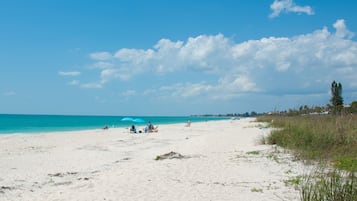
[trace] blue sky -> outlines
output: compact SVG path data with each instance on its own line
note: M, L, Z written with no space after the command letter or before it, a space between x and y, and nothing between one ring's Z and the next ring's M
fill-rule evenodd
M302 105L314 106L328 104L330 97L330 84L334 80L342 83L345 104L357 99L357 45L356 41L357 23L357 2L353 0L333 0L329 1L311 0L194 0L150 0L107 0L103 1L87 0L21 0L1 0L0 8L0 113L108 115L177 115L258 112L296 108Z

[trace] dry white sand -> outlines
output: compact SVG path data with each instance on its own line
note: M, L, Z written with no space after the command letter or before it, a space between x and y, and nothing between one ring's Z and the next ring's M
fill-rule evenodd
M289 154L281 153L276 147L259 144L261 137L269 133L271 129L263 128L251 118L230 121L230 120L194 123L188 128L183 124L159 125L159 133L141 134L129 134L128 129L118 128L106 130L98 130L41 134L5 135L0 136L0 201L10 200L17 201L25 200L66 201L74 200L85 201L111 200L116 201L146 200L155 201L180 200L184 201L199 200L205 201L210 200L235 200L260 201L267 200L299 200L299 192L290 185L286 185L286 181L304 172L304 167L298 162L293 162ZM179 158L155 160L156 157L172 151L181 154L184 158Z

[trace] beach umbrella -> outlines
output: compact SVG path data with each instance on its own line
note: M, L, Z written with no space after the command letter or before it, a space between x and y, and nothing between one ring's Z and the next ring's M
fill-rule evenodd
M122 121L134 121L134 119L130 117L125 117L120 120Z
M145 123L145 120L144 120L140 118L137 118L133 119L133 122L138 123Z

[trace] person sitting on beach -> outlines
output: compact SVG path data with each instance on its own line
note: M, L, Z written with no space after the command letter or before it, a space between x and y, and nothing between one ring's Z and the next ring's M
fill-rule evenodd
M151 130L148 131L152 133L154 132L158 132L158 126L156 126L154 127L153 125Z
M144 129L144 131L145 133L150 132L153 128L153 126L150 121L149 121L147 125Z
M148 129L151 130L154 128L153 124L149 121L148 125Z
M130 128L130 133L136 133L136 130L135 125L132 125Z
M149 121L147 126L144 128L144 132L147 133L147 132L151 133L154 132L158 132L158 126L154 127L152 123Z

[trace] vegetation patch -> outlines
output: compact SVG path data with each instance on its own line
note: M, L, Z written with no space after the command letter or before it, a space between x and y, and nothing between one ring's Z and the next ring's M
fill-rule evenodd
M298 176L294 177L284 181L285 184L288 185L299 186L300 183L301 185L302 177L301 175Z
M332 163L334 167L352 172L357 172L357 158L349 157L340 157L336 159Z
M300 193L300 199L303 201L320 201L324 200L345 201L353 201L357 200L357 181L356 177L357 171L357 114L350 114L348 115L311 115L289 116L276 116L272 115L257 118L260 121L270 122L271 126L280 129L274 129L266 139L268 144L275 144L293 151L294 155L301 160L318 162L321 167L329 167L322 170L317 171L308 175L294 177L284 181L286 184L293 185L299 189ZM272 153L268 157L278 162L277 155Z
M353 114L354 115L342 116L331 115L309 116L295 116L291 117L285 116L266 116L257 118L260 121L271 122L272 127L281 128L273 130L267 138L267 144L276 144L282 147L290 149L294 152L297 157L304 160L308 159L325 161L326 162L332 162L338 168L345 170L356 172L357 148L357 115Z
M246 152L246 154L251 155L259 155L260 153L260 151L248 151L250 152Z
M252 187L251 192L263 193L263 189L253 188Z

